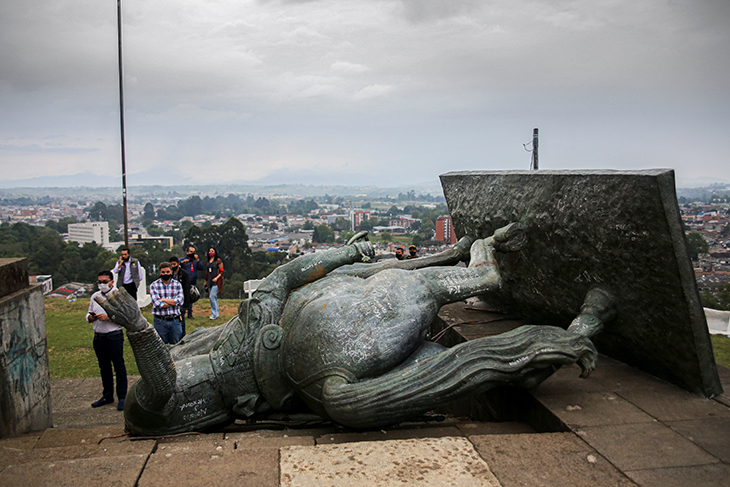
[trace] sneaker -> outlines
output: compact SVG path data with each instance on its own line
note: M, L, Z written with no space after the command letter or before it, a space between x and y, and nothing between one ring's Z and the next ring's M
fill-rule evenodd
M119 411L123 411L124 409L125 403L125 399L123 398L118 400L117 409Z
M210 316L209 318L210 320L214 320L218 318L216 317Z
M113 403L113 399L109 399L102 397L102 398L92 403L91 406L93 408L97 408L101 406L103 406L107 404Z

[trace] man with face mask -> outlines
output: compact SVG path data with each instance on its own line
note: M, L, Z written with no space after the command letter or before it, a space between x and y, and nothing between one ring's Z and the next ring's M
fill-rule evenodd
M93 347L98 360L103 386L103 394L101 398L90 405L95 408L114 402L114 376L112 370L112 365L117 379L116 391L118 399L117 409L123 411L127 392L127 375L123 355L123 346L124 340L123 327L111 321L104 310L95 300L95 296L104 296L111 291L114 285L113 274L109 271L100 271L98 275L97 282L99 290L92 295L86 319L88 323L93 323L94 336Z
M191 287L197 287L197 282L198 272L202 272L206 270L205 266L198 258L195 247L191 245L188 248L186 256L179 260L180 266L184 272L188 275ZM185 306L183 308L183 314L187 309L187 318L193 318L193 309L192 302L190 302Z
M157 332L165 344L175 344L179 342L182 336L181 308L184 303L184 296L182 284L173 278L173 272L169 262L162 262L159 267L159 271L160 279L153 282L150 286L150 294L153 306L152 311L154 319L154 327Z
M188 274L182 270L177 257L173 256L169 260L172 272L172 279L176 280L182 285L184 298L184 303L181 310L182 336L186 336L186 330L185 311L192 308L190 296L191 283Z

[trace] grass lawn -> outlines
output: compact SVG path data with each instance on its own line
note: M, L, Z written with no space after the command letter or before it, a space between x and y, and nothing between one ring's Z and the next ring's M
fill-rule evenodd
M94 333L91 325L85 319L89 304L89 298L70 303L64 299L45 299L45 315L49 353L50 378L68 378L95 377L100 374L92 343ZM220 318L213 320L209 320L210 308L208 299L202 299L194 304L193 314L195 318L186 320L186 329L188 333L198 327L208 327L223 324L236 314L239 300L235 299L219 299ZM125 337L124 353L128 375L138 375L138 370L129 344ZM151 304L142 310L146 319L152 324Z
M92 325L84 321L89 304L89 299L81 299L69 304L65 299L45 299L45 313L51 378L68 378L95 377L100 375L92 344L93 334ZM207 327L223 324L237 313L238 299L219 299L220 317L215 320L209 320L210 309L208 299L201 299L194 307L194 320L187 320L186 328L188 333L200 326ZM730 338L719 335L711 335L716 362L730 368ZM128 342L125 338L125 361L129 375L138 375L138 370ZM143 315L152 323L151 305L143 309Z
M716 363L723 365L726 367L730 368L730 338L723 335L711 335L711 337Z

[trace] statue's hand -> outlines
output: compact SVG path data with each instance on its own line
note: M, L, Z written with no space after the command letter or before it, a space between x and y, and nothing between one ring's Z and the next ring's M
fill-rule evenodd
M488 242L492 244L495 249L502 252L513 252L521 250L525 245L527 241L527 227L523 224L519 222L514 222L504 227L500 228L495 231L493 236L489 237Z
M147 326L147 322L142 315L135 299L129 295L125 289L123 288L105 294L106 299L101 296L97 296L95 300L105 311L111 321L122 326L130 332L141 331Z
M374 248L372 244L368 239L368 231L361 231L356 234L348 241L347 245L351 245L356 248L363 261L368 262L370 258L374 256Z

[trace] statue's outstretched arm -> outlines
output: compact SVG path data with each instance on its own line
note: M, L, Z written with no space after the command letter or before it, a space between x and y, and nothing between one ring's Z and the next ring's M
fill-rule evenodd
M110 320L124 327L127 331L127 336L130 342L141 377L136 390L137 402L146 409L153 411L162 408L167 402L174 391L177 375L175 365L166 346L152 326L145 319L142 315L135 299L128 294L125 289L121 289L106 294L106 301L99 296L95 299L106 312Z
M285 300L293 289L314 281L323 277L333 270L341 266L363 261L363 257L371 258L375 253L372 244L364 239L366 232L362 232L341 248L301 256L288 263L278 267L261 283L254 294L255 297L260 297L265 294L272 296L280 300Z

